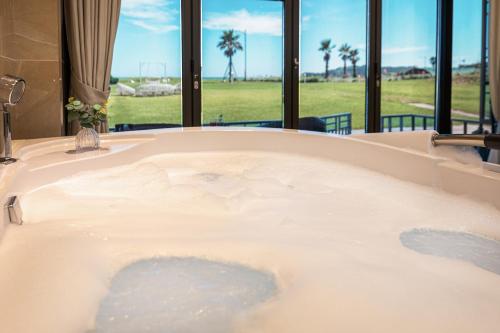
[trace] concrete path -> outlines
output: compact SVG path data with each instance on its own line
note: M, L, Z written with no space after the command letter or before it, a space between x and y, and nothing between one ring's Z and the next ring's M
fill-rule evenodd
M427 104L423 103L408 103L408 105L423 109L430 110L434 110L434 105ZM478 115L476 114L471 113L459 110L452 109L452 114L455 115L469 117L478 117Z

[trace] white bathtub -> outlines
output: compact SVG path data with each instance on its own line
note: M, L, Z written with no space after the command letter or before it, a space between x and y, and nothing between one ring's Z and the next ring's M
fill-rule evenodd
M399 238L402 232L414 229L434 229L466 232L500 240L500 170L482 163L473 151L431 147L430 132L382 134L341 137L284 130L222 129L177 129L103 136L102 141L105 150L80 154L67 154L73 147L72 138L16 142L15 155L21 161L1 169L1 198L18 195L24 212L24 226L9 224L5 213L0 227L0 332L77 332L92 329L100 301L106 294L113 276L122 268L138 260L155 257L194 257L244 265L274 274L279 291L273 298L235 319L234 330L238 332L472 332L492 332L500 329L500 276L464 261L420 254L402 246ZM220 168L239 174L252 185L257 178L260 183L247 196L231 177L211 190L210 184L198 189L182 173L183 163L205 161L215 169L220 158ZM310 180L290 179L280 174L281 164L291 172L307 174L307 166L339 166L338 175L360 174L360 179L345 178L327 186L329 173L309 175ZM343 194L352 196L350 209L317 207L315 194L328 201L328 194L345 201ZM153 176L162 177L161 167L151 169L151 165L164 165L155 159L163 155L175 176L169 184L156 184ZM285 215L286 205L297 204L281 220L272 211L264 212L259 207L270 208L263 198L268 198ZM163 197L162 190L176 185L180 180L183 186L178 198L173 191ZM363 190L363 179L369 180L372 188ZM356 203L356 190L364 193ZM394 209L379 210L382 203ZM151 215L157 209L166 217ZM145 178L144 191L137 182ZM243 215L243 211L256 212L254 216ZM310 214L310 230L304 219ZM190 193L193 193L192 206L188 206ZM113 178L105 185L99 180ZM244 174L257 168L258 173ZM331 213L331 223L324 222ZM231 156L239 160L232 165Z

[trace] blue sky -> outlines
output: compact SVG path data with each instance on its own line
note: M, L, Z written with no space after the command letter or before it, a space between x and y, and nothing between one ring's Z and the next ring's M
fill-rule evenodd
M240 30L240 40L244 45L245 41L243 30L247 32L247 69L249 77L266 76L280 76L282 72L283 39L282 34L282 2L255 0L203 0L202 5L202 24L203 76L208 77L222 77L228 61L216 46L222 31L228 29ZM122 0L122 10L116 43L112 73L116 76L138 76L141 61L143 75L158 76L166 72L167 76L180 77L181 50L180 37L180 0ZM338 56L338 49L344 42L360 50L360 65L365 64L366 24L366 0L301 0L301 72L320 72L324 70L324 62L318 48L321 40L331 37L335 47L330 68L342 67L342 62ZM383 66L398 66L402 65L429 66L429 58L435 54L436 32L436 0L383 0ZM480 57L481 0L455 0L454 51L454 64L478 62ZM239 52L234 58L237 74L242 76L244 72L244 52Z

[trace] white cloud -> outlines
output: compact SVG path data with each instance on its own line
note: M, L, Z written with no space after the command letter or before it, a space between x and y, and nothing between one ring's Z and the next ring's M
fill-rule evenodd
M131 23L146 30L158 33L162 33L180 29L179 27L171 23L175 22L175 18L178 14L178 11L172 7L172 0L123 0L122 3L121 14Z
M276 36L282 36L282 14L265 14L251 13L244 9L243 10L226 13L216 13L210 14L203 24L203 27L212 30L224 30L233 29L239 31L246 31L250 34L266 34Z
M130 20L131 23L137 26L150 31L158 33L161 33L173 31L180 29L176 26L172 25L153 25L141 20Z
M408 47L400 47L386 48L382 49L382 53L385 54L392 54L411 53L428 50L427 49L429 48L426 46L412 46Z

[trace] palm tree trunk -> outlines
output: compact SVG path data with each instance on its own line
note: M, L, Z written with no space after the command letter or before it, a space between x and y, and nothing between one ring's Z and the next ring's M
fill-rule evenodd
M345 58L343 61L344 63L343 73L343 77L346 78L347 76L347 66Z
M229 59L229 82L232 83L233 83L233 72L232 74L233 67L232 56L230 56Z
M329 75L329 62L327 59L325 62L325 79L328 79Z
M357 77L356 68L356 63L353 63L353 78L356 78Z

